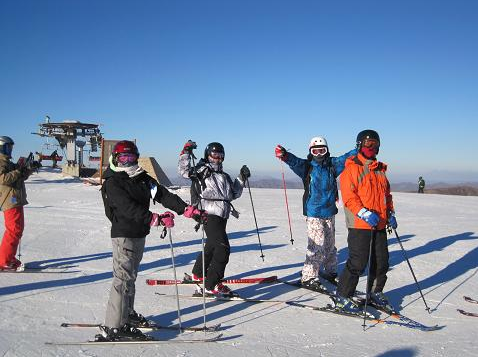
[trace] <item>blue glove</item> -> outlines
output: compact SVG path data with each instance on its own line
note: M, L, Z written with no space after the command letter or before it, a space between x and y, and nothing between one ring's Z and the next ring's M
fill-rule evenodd
M394 212L390 212L390 214L388 220L389 225L393 228L391 229L395 229L399 226L398 225Z
M358 212L357 216L363 220L372 227L374 227L378 224L380 219L378 215L375 213L365 208L363 208Z

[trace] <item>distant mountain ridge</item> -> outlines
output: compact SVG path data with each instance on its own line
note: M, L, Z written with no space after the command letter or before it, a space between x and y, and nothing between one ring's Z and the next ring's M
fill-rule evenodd
M471 196L478 196L478 182L449 183L441 182L436 182L434 183L427 183L425 190L425 193ZM262 188L283 189L283 183L281 179L269 178L250 178L250 184L252 188ZM395 183L391 182L391 188L392 192L417 192L418 188L418 183L404 182ZM303 189L303 184L299 179L293 180L288 179L285 186L289 189ZM190 180L179 177L177 177L171 180L174 185L183 186L190 186Z

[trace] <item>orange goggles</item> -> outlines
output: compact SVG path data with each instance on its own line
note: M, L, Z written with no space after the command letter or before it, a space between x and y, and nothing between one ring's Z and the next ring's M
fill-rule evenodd
M363 143L362 147L371 148L376 148L380 146L380 142L378 140L374 139L365 139Z

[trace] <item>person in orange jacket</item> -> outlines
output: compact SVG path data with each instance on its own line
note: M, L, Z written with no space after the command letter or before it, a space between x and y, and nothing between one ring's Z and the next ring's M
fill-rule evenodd
M372 253L370 259L370 272L367 291L372 302L382 306L388 305L388 301L383 292L389 266L389 255L387 241L386 226L397 227L389 181L386 176L387 165L376 159L380 146L380 137L376 131L368 129L360 132L357 137L357 144L358 154L348 158L345 164L345 168L340 177L340 185L348 232L348 242L349 256L345 267L340 276L336 295L334 299L337 308L352 311L360 309L350 298L354 295L360 276L364 271L368 263L370 245L372 239Z

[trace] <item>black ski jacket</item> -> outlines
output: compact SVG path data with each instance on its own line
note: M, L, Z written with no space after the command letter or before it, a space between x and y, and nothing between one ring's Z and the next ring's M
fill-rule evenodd
M106 215L112 224L111 231L111 237L142 238L150 233L150 223L152 219L152 212L149 211L151 193L156 186L156 192L152 202L159 202L165 207L174 211L179 215L183 214L187 204L178 196L170 192L151 177L144 172L135 177L131 178L124 172L115 172L108 167L103 176L106 179L101 189Z

